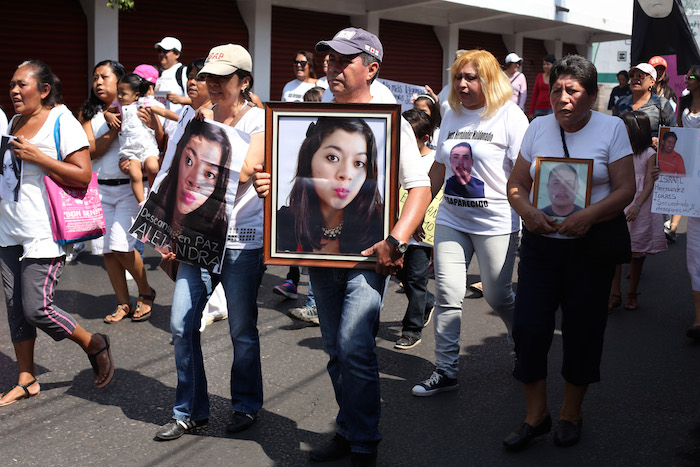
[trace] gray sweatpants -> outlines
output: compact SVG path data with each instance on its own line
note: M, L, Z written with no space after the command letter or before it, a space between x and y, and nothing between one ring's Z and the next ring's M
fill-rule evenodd
M65 256L55 258L37 259L26 258L21 261L19 259L23 252L22 246L12 246L8 247L0 247L0 268L5 296L12 343L22 342L36 337L36 327L40 328L55 340L58 341L71 336L76 326L75 320L63 310L54 306L53 301L55 288L62 272L65 261Z

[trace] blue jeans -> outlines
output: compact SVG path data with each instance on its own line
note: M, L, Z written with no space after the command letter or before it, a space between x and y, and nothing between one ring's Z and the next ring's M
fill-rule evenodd
M374 351L379 322L379 315L388 278L368 270L324 268L310 268L310 276L313 286L324 347L329 356L327 368L332 381L339 410L337 417L338 433L350 441L352 452L365 453L374 452L381 438L378 428L380 413L380 393L377 355Z
M199 329L203 309L214 288L221 282L227 299L230 333L234 349L234 359L231 371L231 392L233 411L254 414L260 410L263 400L259 337L257 327L257 294L265 268L261 249L249 250L238 250L226 249L221 275L211 275L207 270L185 263L180 264L174 292L171 316L171 323L178 380L173 418L180 420L200 420L209 418L210 411Z

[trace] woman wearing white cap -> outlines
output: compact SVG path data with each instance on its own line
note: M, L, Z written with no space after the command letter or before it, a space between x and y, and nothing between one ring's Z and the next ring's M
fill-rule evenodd
M524 74L520 71L522 62L523 59L515 53L509 53L505 59L505 67L504 71L509 80L513 90L513 94L510 100L517 104L523 111L524 109L527 98L527 82Z
M250 143L240 175L236 199L229 223L225 256L221 275L210 275L207 270L185 263L180 263L173 299L171 321L178 380L172 420L157 431L156 437L162 440L175 439L207 422L210 414L199 329L202 311L209 296L218 283L222 283L227 297L230 332L234 348L234 358L231 375L231 391L233 410L233 421L225 428L231 432L239 432L251 426L263 402L259 339L257 327L257 292L265 269L262 258L263 204L252 185L251 177L254 165L263 163L264 151L264 111L250 102L249 91L252 84L252 60L249 53L240 45L227 44L212 48L198 77L204 77L213 107L209 108L200 107L196 114L198 118L208 118L251 135Z
M657 75L656 69L651 65L647 63L641 63L629 70L630 83L629 84L632 94L620 99L614 109L613 114L618 116L625 112L629 111L638 110L646 113L650 120L651 126L653 145L655 149L658 145L658 138L659 126L675 126L674 111L667 99L654 93L652 89L656 81Z

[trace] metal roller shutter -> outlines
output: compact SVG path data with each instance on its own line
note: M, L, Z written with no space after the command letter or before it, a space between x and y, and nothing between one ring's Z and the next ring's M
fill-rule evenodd
M526 77L528 89L528 96L525 107L526 113L529 109L530 103L537 75L543 72L542 63L544 57L548 55L547 51L542 40L526 38L523 41L523 61L522 70Z
M317 71L316 77L323 76L322 65L323 54L315 52L315 45L318 41L332 38L339 30L351 26L348 16L273 6L272 10L271 67L270 92L270 100L280 100L284 86L288 82L294 79L292 61L299 50L306 50L314 53Z
M424 25L386 20L381 20L379 37L384 47L384 60L380 72L380 77L392 80L418 85L427 84L438 93L442 87L442 61L443 53L441 45L435 34L433 27Z
M579 54L576 45L568 43L564 43L563 46L563 56L565 56L575 54ZM559 58L564 58L562 57L556 57Z
M119 13L119 60L129 72L140 64L147 63L159 67L154 45L165 36L175 36L184 44L180 60L185 66L195 59L206 56L211 48L219 44L233 43L248 47L248 31L235 2L228 0L198 0L194 2L182 0L150 0L137 2L134 10Z
M467 50L474 49L483 49L491 52L500 63L503 63L508 52L500 34L489 33L467 30L459 30L458 48Z
M18 4L14 2L0 2L0 17L5 19L0 30L0 43L4 44L0 66L0 79L5 83L4 92L0 93L0 104L9 118L14 114L7 90L7 86L17 66L22 62L29 59L37 59L46 62L61 80L65 104L77 115L80 107L87 97L89 81L87 42L87 21L78 0L67 0L58 2L54 0L36 0L31 3L30 10L21 18L17 17Z

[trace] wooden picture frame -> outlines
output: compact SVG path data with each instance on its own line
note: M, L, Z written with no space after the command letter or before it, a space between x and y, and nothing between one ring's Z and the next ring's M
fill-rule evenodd
M536 157L535 175L533 187L533 206L543 211L547 214L557 219L556 225L560 223L569 215L590 205L593 164L593 159L588 159L545 157Z
M265 171L271 174L270 193L265 200L264 257L265 264L374 269L377 257L365 257L359 253L387 236L395 224L398 206L398 170L401 117L399 104L347 104L283 102L267 102L266 107ZM312 170L325 177L311 177ZM301 158L303 167L298 167Z

